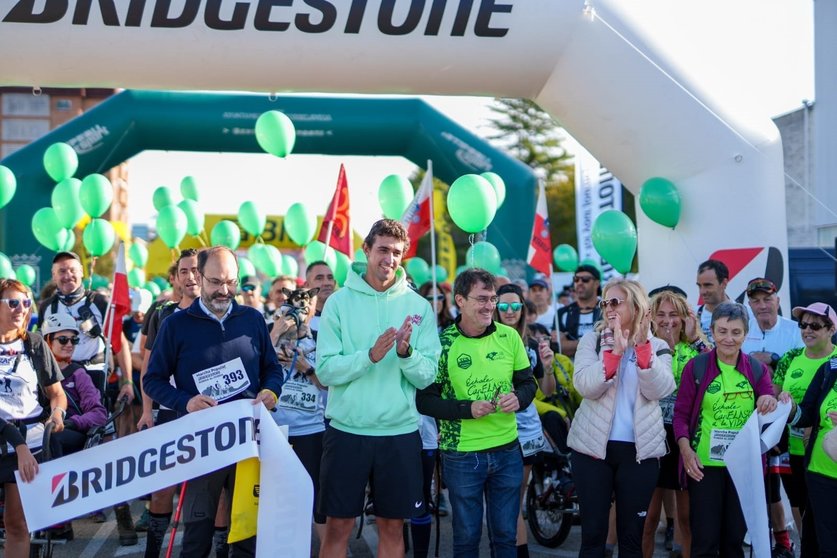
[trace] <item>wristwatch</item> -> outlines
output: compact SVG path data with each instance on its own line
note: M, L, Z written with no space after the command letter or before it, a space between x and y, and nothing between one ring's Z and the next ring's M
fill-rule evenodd
M770 363L771 367L775 368L781 358L781 356L774 352L772 353L771 354L771 361Z

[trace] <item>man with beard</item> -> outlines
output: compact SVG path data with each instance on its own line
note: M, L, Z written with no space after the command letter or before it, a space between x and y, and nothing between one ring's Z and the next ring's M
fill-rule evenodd
M594 324L602 317L598 299L601 275L598 269L591 265L581 265L576 269L573 279L575 302L561 308L558 312L558 321L561 340L560 344L562 353L570 358L574 357L579 340L588 332L593 330Z
M188 308L171 316L163 322L153 347L143 385L146 392L152 399L182 415L213 407L221 403L246 398L254 398L254 404L263 403L269 409L275 408L282 385L282 370L273 347L262 315L255 309L240 305L234 301L238 282L238 266L235 253L223 246L216 246L199 252L197 259L197 274L201 295ZM184 501L184 533L181 558L206 557L212 548L215 514L223 488L232 496L235 469L233 465L191 480ZM255 555L255 537L231 545L233 554ZM245 374L229 384L222 381L223 376L234 370L243 370ZM216 383L225 387L207 395ZM173 375L175 385L169 383Z
M316 298L316 303L315 312L309 323L315 341L319 330L319 322L322 311L326 301L335 290L336 284L333 273L329 265L324 261L316 261L311 263L306 270L306 280L304 286L305 289L319 288Z

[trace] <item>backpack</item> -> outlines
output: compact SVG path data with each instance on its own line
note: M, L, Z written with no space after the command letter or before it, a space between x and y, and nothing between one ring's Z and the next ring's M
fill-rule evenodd
M699 388L702 380L706 372L708 364L708 357L709 353L702 353L693 358L693 373L696 387ZM758 384L764 372L762 364L760 361L750 354L747 354L752 372L755 384Z

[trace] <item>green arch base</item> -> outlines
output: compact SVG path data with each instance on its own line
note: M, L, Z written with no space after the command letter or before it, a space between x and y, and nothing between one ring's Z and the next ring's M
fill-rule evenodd
M450 184L463 174L491 171L501 175L507 184L507 197L488 231L488 238L496 245L504 259L526 259L535 207L537 179L530 168L484 141L417 98L356 98L313 96L288 96L268 97L264 95L138 91L129 90L118 94L0 161L15 173L19 187L13 201L0 212L0 250L16 260L40 264L42 277L48 276L52 254L37 242L31 232L31 217L39 208L49 206L54 183L41 166L44 151L54 142L67 142L76 149L79 160L78 177L106 170L147 149L175 151L261 152L253 132L257 116L268 110L281 110L293 120L297 130L295 154L403 156L422 168L431 159L435 176Z

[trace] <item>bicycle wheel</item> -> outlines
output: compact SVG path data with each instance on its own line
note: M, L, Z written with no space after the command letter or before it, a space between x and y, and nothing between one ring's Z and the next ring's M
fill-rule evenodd
M527 521L531 532L539 544L551 548L557 547L565 541L572 527L573 521L573 504L566 498L566 493L552 476L553 470L544 466L536 466L533 470L527 492Z

